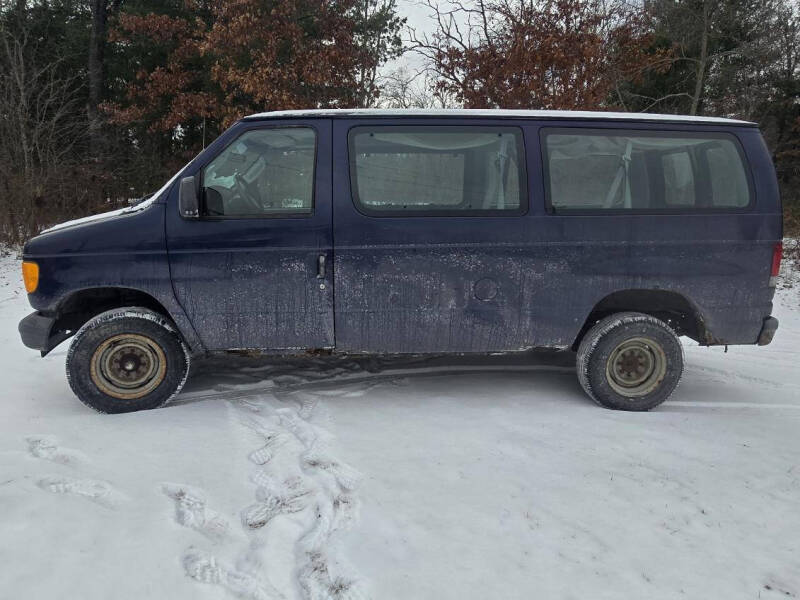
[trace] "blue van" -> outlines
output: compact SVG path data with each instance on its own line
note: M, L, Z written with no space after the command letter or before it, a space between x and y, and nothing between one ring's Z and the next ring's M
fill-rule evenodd
M33 312L19 324L23 343L45 354L73 335L66 363L69 383L80 400L98 411L117 413L163 406L186 381L192 356L234 349L252 349L279 354L301 354L313 349L352 354L524 352L538 346L576 350L578 378L588 395L605 408L648 411L668 398L682 376L683 356L679 336L687 336L704 345L769 344L778 326L770 311L781 254L781 207L774 167L757 125L745 121L665 115L545 111L454 110L449 111L316 110L260 113L238 121L143 204L59 225L30 240L24 248L23 273Z

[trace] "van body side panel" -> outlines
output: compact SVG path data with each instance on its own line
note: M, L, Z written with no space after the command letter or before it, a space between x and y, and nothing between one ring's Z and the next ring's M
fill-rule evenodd
M559 323L558 344L570 343L575 340L588 316L599 302L613 293L629 290L661 290L680 294L693 306L706 333L701 342L709 344L750 344L757 339L763 320L771 311L771 290L767 287L773 243L742 243L724 239L717 229L718 239L709 239L701 221L694 227L685 223L681 226L696 232L702 241L641 240L633 232L647 232L647 225L627 217L614 217L627 232L629 240L618 242L577 235L579 221L602 230L606 224L596 222L604 217L562 217L571 221L558 225L562 231L575 230L569 239L547 245L541 243L534 249L559 277L553 278L546 289L534 290L530 297ZM687 221L684 217L672 219L662 216L660 232L678 227L677 221ZM553 338L536 340L543 345L553 344ZM554 216L554 222L563 218ZM643 311L648 307L635 307Z
M60 304L74 293L93 288L125 288L143 292L153 297L167 310L192 351L202 351L203 347L192 326L173 293L164 237L165 204L157 202L145 209L127 214L47 232L29 241L25 248L24 259L36 261L40 267L39 286L33 294L29 294L29 300L33 308L49 316L56 316Z
M349 175L348 134L349 128L366 122L356 120L336 120L334 124L334 217L337 350L349 352L483 352L493 350L520 350L531 346L535 306L523 301L526 291L545 279L545 265L526 249L527 219L519 216L470 217L462 216L368 216L358 211L353 202ZM449 126L510 125L484 120L444 120L434 124ZM402 120L401 126L426 125L432 121ZM391 125L397 121L370 120L369 125Z
M183 307L208 350L253 349L288 351L333 347L333 289L330 266L324 279L317 279L319 257L324 254L329 263L332 251L331 224L330 119L306 120L293 119L289 121L241 122L229 130L183 174L198 176L203 168L219 151L246 131L266 127L311 127L317 132L313 214L307 215L262 217L182 219L178 211L177 185L172 191L166 216L167 242L172 280L177 300Z
M755 344L764 318L770 314L773 291L768 285L772 248L782 233L773 171L758 131L751 128L645 123L496 121L480 119L402 119L401 125L514 125L524 129L530 208L524 216L366 216L354 207L350 178L347 139L349 128L365 124L391 125L399 120L370 119L334 120L334 217L337 349L352 352L466 352L513 351L535 346L571 346L595 305L611 293L627 290L665 290L680 294L694 307L706 331L702 344ZM566 126L649 130L726 132L737 136L750 163L756 205L741 212L662 214L549 214L545 208L539 128Z
M550 251L548 262L561 264L568 276L554 283L553 294L539 295L537 300L552 307L554 312L567 311L579 321L569 335L577 335L585 318L597 303L611 293L631 289L664 290L679 293L696 309L706 334L699 342L706 344L753 344L757 339L764 320L771 312L774 290L768 286L773 245L781 239L781 217L774 171L759 132L752 128L701 126L668 126L590 123L587 127L603 127L608 129L731 133L738 139L746 156L755 195L754 207L738 212L686 212L679 214L546 214L535 227L539 241L561 246L561 250ZM541 123L541 127L552 127L553 123Z

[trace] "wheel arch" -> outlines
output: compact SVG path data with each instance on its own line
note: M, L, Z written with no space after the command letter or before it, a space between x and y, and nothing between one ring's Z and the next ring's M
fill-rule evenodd
M620 312L638 312L655 317L667 323L679 335L685 335L701 343L709 343L709 335L700 309L683 294L671 290L651 289L629 289L616 291L605 296L596 303L587 317L572 344L572 348L576 349L587 332L595 323L612 314Z
M97 315L108 310L130 306L146 308L164 316L173 324L185 342L187 341L170 312L163 303L149 293L133 288L118 286L99 286L75 290L59 301L54 314L55 320L52 327L52 334L61 337L60 342L72 336L83 325Z

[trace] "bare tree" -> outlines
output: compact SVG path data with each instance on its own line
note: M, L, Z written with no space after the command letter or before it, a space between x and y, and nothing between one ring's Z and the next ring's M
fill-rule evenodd
M455 98L436 92L432 73L428 69L423 69L413 72L406 66L402 66L380 77L378 81L381 91L379 106L386 108L421 109L450 108L458 106Z
M50 204L57 210L65 171L72 162L72 153L83 133L83 124L76 116L79 90L75 77L64 77L60 71L61 61L52 59L42 63L36 58L36 40L24 24L17 24L14 31L0 24L0 186L0 225L7 240L17 242L37 229L35 205Z
M648 58L642 50L649 44L648 33L643 26L640 10L634 10L622 1L585 0L478 0L468 3L461 0L424 0L436 25L432 35L412 35L412 48L424 58L429 69L435 72L437 94L452 94L466 106L477 108L586 108L606 106L617 79L634 77Z

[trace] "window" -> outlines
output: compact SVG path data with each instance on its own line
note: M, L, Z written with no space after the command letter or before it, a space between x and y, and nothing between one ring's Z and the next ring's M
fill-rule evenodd
M522 134L515 128L427 126L423 127L357 127L350 133L350 159L353 189L357 205L366 212L374 214L452 214L521 213L528 207L525 188Z
M745 206L749 203L749 195L746 175L741 167L741 160L733 156L723 148L710 148L706 155L710 172L717 175L711 179L712 206L729 207Z
M316 140L315 132L309 127L292 127L253 130L246 132L226 148L203 169L204 214L210 216L261 217L290 214L310 214L313 204L315 144Z
M546 187L549 205L555 212L588 210L659 211L676 211L743 208L749 205L751 196L742 156L733 137L726 134L649 133L614 130L543 129Z
M695 188L694 173L691 154L686 150L661 155L661 167L663 171L664 185L664 201L667 207L680 206L695 206Z

